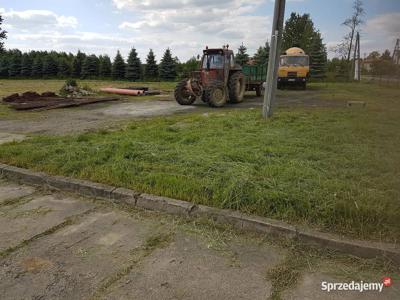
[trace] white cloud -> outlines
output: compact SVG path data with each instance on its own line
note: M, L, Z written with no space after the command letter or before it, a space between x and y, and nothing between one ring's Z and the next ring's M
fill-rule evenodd
M395 12L393 13L381 14L374 17L368 20L367 21L364 28L362 32L362 41L361 39L362 52L368 53L374 50L384 51L386 49L393 51L396 39L400 37L400 12Z
M53 32L44 32L35 34L27 33L21 33L13 37L13 46L25 51L28 51L33 49L38 50L49 50L62 51L81 50L90 53L100 54L109 53L115 55L116 51L122 47L127 49L130 45L129 40L113 36L90 32L79 32L68 34L55 31Z
M0 8L0 11L5 20L4 27L8 32L8 37L6 44L6 48L17 48L23 51L38 50L53 50L58 51L75 52L79 49L86 52L91 53L102 54L107 53L113 56L119 48L125 49L129 49L130 44L129 39L125 37L121 37L117 34L103 34L92 32L83 32L77 30L78 24L78 20L72 16L59 15L51 11L45 10L27 10L23 11L7 10Z
M76 18L71 16L67 16L59 15L51 11L45 10L30 10L20 11L8 10L3 9L2 14L4 18L7 22L7 26L21 30L39 30L47 28L77 28L78 22Z
M112 0L118 9L134 11L139 18L135 20L127 20L121 23L119 28L143 37L150 37L148 43L154 45L151 47L164 49L169 46L174 53L184 60L201 52L205 45L220 47L228 42L233 48L237 48L242 42L248 47L250 53L254 52L259 46L264 44L268 37L270 30L270 18L266 16L256 16L257 10L263 2L262 0L222 0L218 1L212 0L174 0L170 1L156 0Z
M268 39L270 28L270 17L254 15L263 1L259 0L223 0L216 2L212 0L174 0L170 1L150 0L145 1L121 0L113 0L117 12L132 11L132 19L121 20L119 28L110 29L110 34L103 34L92 32L82 32L78 29L79 23L75 17L59 15L51 11L45 10L30 10L20 11L0 9L6 20L5 25L10 35L5 45L9 48L19 48L24 51L35 50L51 50L76 52L78 49L97 54L106 53L114 57L118 48L125 57L132 46L136 47L143 61L151 47L159 60L167 47L171 48L174 55L184 61L194 55L201 54L203 48L207 45L220 48L223 44L229 43L232 48L237 48L243 41L251 53Z
M377 34L383 34L384 36L388 36L393 38L400 36L400 12L396 12L398 13L394 13L382 14L377 16L369 20L366 25L365 31L370 33Z

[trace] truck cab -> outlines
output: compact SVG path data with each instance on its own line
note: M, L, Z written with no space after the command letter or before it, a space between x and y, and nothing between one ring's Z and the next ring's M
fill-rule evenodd
M286 85L296 85L300 86L304 89L306 89L306 85L309 77L309 56L300 48L294 47L286 50L284 54L280 56L280 60L278 74L278 88L282 88Z

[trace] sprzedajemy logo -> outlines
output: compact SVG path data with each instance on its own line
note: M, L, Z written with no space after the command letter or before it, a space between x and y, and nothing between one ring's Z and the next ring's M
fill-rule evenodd
M334 291L360 291L358 292L375 291L382 292L384 286L385 287L390 287L392 284L392 279L389 277L384 277L382 283L375 282L375 283L359 281L359 282L354 281L348 282L340 282L342 283L337 282L333 283L334 282L327 282L325 281L321 282L321 290L329 292Z

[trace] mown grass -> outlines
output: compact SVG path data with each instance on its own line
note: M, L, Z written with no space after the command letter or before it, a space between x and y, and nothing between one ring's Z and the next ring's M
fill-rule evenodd
M286 108L278 109L273 119L265 122L260 116L260 112L255 110L227 111L216 110L209 114L195 114L137 121L117 131L102 131L66 137L36 137L21 143L11 143L0 147L0 162L57 174L72 176L209 205L240 210L246 212L279 219L361 238L396 242L400 236L400 115L399 90L364 84L316 84L310 88L319 91L321 99L362 100L367 102L367 108ZM296 95L296 91L283 92Z

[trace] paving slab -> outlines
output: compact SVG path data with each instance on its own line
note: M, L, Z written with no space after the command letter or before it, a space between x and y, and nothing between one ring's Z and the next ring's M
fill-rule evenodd
M27 196L35 192L35 188L34 188L30 186L22 185L10 183L4 181L0 181L0 204L13 199L16 199Z
M25 247L24 251L19 251L4 260L0 272L0 289L3 293L1 299L88 299L108 278L112 277L128 264L131 252L142 246L145 239L151 233L152 225L142 221L136 221L123 213L96 211L85 216L80 223L68 226Z
M73 198L64 196L56 193L52 195L36 196L32 198L29 202L19 205L13 204L10 206L1 207L0 212L0 252L9 248L17 246L22 242L48 230L64 222L66 218L82 213L94 207L92 204Z
M400 284L395 282L391 287L383 287L382 292L374 291L333 291L327 292L326 290L322 290L321 285L322 282L333 283L349 283L352 281L359 282L361 281L355 279L351 280L335 277L331 275L317 272L318 273L307 273L303 275L298 285L293 289L286 292L282 298L289 300L301 300L305 299L314 300L312 299L319 300L321 299L332 300L387 300L400 299ZM375 279L371 280L364 279L363 282L372 283L382 283L383 278L377 276Z
M209 248L209 245L197 237L180 233L167 248L157 250L140 262L139 266L132 271L129 275L123 278L109 290L103 299L220 299L267 299L271 291L271 283L266 280L266 270L280 261L280 256L276 250L263 246L241 244L237 245L230 245L222 251Z

